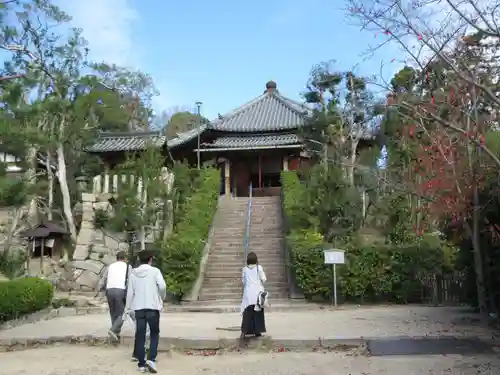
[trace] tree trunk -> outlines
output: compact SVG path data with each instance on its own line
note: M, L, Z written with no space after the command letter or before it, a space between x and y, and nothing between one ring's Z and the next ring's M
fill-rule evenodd
M473 195L474 205L473 209L472 230L472 244L474 256L474 265L476 276L476 284L478 296L478 302L479 308L481 315L485 316L487 313L487 304L486 291L484 282L483 261L480 247L479 228L479 211L480 209L478 196L479 198L478 189L475 185Z
M48 212L47 214L48 220L52 220L53 218L53 214L52 209L53 211L54 191L54 177L52 172L51 163L52 165L50 150L48 153L47 151L46 162L46 167L48 182L48 204L47 208Z
M69 229L72 242L76 245L77 237L76 232L76 228L72 212L70 195L67 181L66 170L66 165L63 147L63 143L59 143L56 150L57 156L58 171L57 176L63 200L63 212L67 222ZM68 254L65 252L64 256L65 260L68 260Z
M37 148L30 148L28 151L28 155L29 167L25 174L25 178L28 184L32 185L36 183L36 177L37 155ZM36 197L31 197L29 204L27 221L32 225L38 225L38 207ZM30 220L33 214L36 220Z
M13 236L14 238L14 233L18 225L23 212L23 208L21 207L17 207L14 211L14 215L10 226L8 231L7 236L3 245L3 252L6 257L8 257L10 252L10 248L12 244Z
M472 225L472 245L474 257L474 266L476 277L476 285L478 296L478 305L480 313L485 318L487 314L487 295L484 280L485 280L484 276L483 259L481 252L480 239L480 222L479 224L480 217L479 194L477 180L477 169L479 166L478 160L479 156L476 147L476 152L473 153L474 161L472 171L473 177L472 181L473 187L473 202Z
M354 186L354 175L356 159L357 156L356 153L358 142L357 140L352 140L351 143L351 148L349 158L348 175L348 181L350 185L350 186Z

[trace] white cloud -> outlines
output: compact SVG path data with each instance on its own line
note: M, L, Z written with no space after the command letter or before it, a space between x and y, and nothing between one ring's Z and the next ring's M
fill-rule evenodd
M83 37L89 42L89 60L111 63L124 67L145 71L141 57L140 43L134 39L134 29L140 20L140 15L129 0L58 0L54 2L72 17L72 26L83 29ZM153 98L153 107L158 111L168 107L168 102L164 93L167 85L155 82L162 95Z
M138 63L134 51L133 28L134 24L139 18L139 14L133 7L128 0L91 0L79 1L57 0L56 3L73 18L72 22L72 26L82 29L84 38L89 42L90 56L92 60L104 61L123 66L130 66Z

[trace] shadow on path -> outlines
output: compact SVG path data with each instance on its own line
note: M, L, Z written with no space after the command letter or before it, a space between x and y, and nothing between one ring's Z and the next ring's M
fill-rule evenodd
M388 338L372 339L368 340L367 345L368 352L372 356L392 356L415 355L466 355L489 354L493 354L494 352L491 344L483 340L476 338L455 338L451 337L435 338Z

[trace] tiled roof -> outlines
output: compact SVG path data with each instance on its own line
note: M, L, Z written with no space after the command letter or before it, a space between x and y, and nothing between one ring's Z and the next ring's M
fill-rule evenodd
M126 151L133 151L144 150L148 145L148 144L154 147L162 147L166 141L166 137L158 132L148 132L126 133L108 133L102 132L93 145L87 148L86 151L92 153Z
M298 145L302 144L299 138L296 134L268 134L264 135L233 136L227 136L218 138L211 143L204 143L202 147L211 148L247 148L249 149L266 148L277 146Z
M201 126L194 128L188 131L182 133L178 133L178 137L171 139L167 141L167 145L169 148L173 148L180 145L185 143L193 139L198 136L199 133L203 133L207 128L206 124Z
M203 126L178 134L178 137L168 140L158 132L154 133L101 133L95 143L87 148L87 152L92 153L122 151L133 151L145 149L148 140L158 147L163 146L166 141L169 148L175 148L193 139L206 130L211 130L225 132L248 133L290 131L305 125L306 115L310 112L310 108L300 103L284 97L276 89L276 85L269 81L266 87L271 83L274 85L263 94L233 111ZM268 135L260 138L259 142L273 142L272 136ZM280 134L277 139L283 141L288 138ZM222 137L220 141L226 140L231 137ZM251 137L245 140L250 143ZM236 142L235 138L230 142ZM245 146L233 146L237 147L247 147Z
M305 124L305 118L310 109L304 105L284 97L276 90L267 91L262 95L247 103L235 110L211 122L209 126L213 130L229 132L261 132L290 130L299 128Z

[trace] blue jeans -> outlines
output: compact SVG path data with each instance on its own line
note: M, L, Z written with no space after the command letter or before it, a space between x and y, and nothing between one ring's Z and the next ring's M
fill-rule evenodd
M159 340L160 326L159 328L160 312L157 310L144 309L135 311L136 325L134 348L134 353L138 361L138 367L145 367L145 358L146 334L147 326L149 326L150 332L150 346L147 360L156 361Z

